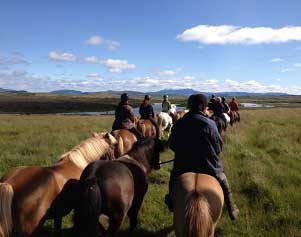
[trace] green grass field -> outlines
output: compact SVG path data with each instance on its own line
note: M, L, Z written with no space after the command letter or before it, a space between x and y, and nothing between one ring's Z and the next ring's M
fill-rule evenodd
M226 173L230 182L235 199L241 211L239 220L233 223L229 219L225 209L217 227L216 236L268 236L301 236L301 147L301 108L287 109L245 110L241 112L242 122L229 129L223 136L225 143L223 152L221 156L223 161ZM109 116L94 116L14 115L0 115L0 177L14 167L22 165L49 165L58 159L60 155L90 136L93 131L110 131L113 117ZM164 196L167 191L169 172L172 164L165 164L159 171L155 171L149 176L150 186L139 215L140 223L134 236L145 237L152 237L175 236L174 232L170 228L172 224L172 216L168 211L163 202ZM172 151L167 151L161 155L161 160L172 159ZM72 224L70 215L64 219L64 228L70 228ZM126 236L127 222L122 227L118 236ZM52 222L50 221L45 224L45 230L51 230Z

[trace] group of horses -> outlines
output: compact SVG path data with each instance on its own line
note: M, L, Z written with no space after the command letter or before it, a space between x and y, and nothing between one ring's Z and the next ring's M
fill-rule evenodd
M47 167L35 166L25 166L15 168L0 179L0 237L21 236L31 236L37 233L47 219L54 219L56 237L61 235L62 217L74 210L74 219L73 236L80 237L96 237L100 233L104 235L114 235L127 215L130 221L130 234L137 225L137 216L148 187L147 176L152 169L160 169L160 161L159 157L165 146L160 138L162 130L167 129L169 135L172 124L182 117L188 111L174 112L173 120L165 118L163 113L158 115L158 120L160 127L160 134L156 134L156 130L149 120L141 120L137 122L137 127L145 137L139 140L129 131L125 129L116 130L111 133L95 133L89 138L61 156L59 160L52 165ZM223 204L223 193L217 181L212 176L190 173L186 173L180 177L172 194L172 198L175 209L174 216L174 226L177 237L188 236L213 236L215 225L220 215ZM99 222L99 217L102 213L109 217L109 226L106 230Z

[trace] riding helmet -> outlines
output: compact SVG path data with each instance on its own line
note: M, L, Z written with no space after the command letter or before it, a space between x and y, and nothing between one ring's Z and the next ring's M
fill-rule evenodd
M127 93L123 93L123 95L122 93L120 98L122 102L124 102L128 100L129 98L128 94Z

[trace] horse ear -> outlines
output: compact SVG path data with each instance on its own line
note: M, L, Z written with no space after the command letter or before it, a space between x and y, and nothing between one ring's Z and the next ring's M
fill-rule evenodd
M104 136L105 138L109 140L109 143L114 145L118 143L118 142L114 136L107 132Z

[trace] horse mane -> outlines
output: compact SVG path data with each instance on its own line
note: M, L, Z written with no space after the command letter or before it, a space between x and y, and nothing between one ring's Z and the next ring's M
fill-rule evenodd
M69 160L75 164L77 166L81 168L84 168L91 162L98 159L106 153L107 153L110 148L110 146L103 137L98 135L94 135L94 136L87 139L78 145L73 148L73 149L66 153L61 156L60 161L64 160Z

